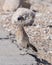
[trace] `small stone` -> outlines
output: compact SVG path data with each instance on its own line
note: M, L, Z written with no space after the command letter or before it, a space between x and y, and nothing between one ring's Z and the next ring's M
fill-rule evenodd
M20 4L20 0L8 0L10 1L6 0L5 1L3 6L3 10L6 12L7 11L14 11L18 8Z
M52 36L51 33L48 37L47 35L47 39L52 40Z

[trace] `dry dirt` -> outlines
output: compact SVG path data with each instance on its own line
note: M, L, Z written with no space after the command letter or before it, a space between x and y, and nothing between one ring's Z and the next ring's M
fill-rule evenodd
M37 11L35 15L35 17L33 25L31 26L24 27L25 30L29 37L30 42L34 45L35 45L38 50L37 57L38 55L38 59L36 56L35 58L37 62L37 65L52 65L52 0L41 0L43 1L40 0L40 4L39 5L39 1L35 2L36 3L32 5L31 9L33 9ZM1 8L2 3L0 1L0 28L2 24L2 27L6 22L8 26L7 25L7 29L11 30L9 29L11 29L12 34L13 33L15 29L16 28L11 27L13 26L11 23L11 17L13 13L4 13L2 10L2 6ZM7 34L8 36L9 32L6 33L5 31L5 34L2 34L1 30L0 29L1 35L0 33L1 36L0 37L4 36L5 38L5 36L3 35ZM9 63L9 60L8 62L9 64L10 65L14 65L15 62L17 61L14 61L15 60L17 59L14 59L13 58L14 63L12 64ZM11 52L11 55L13 53L15 55L13 52L14 49L8 52ZM8 44L9 42L9 47L10 45L9 41L8 43L5 39L4 43L6 41ZM5 57L5 55L3 56L6 58L5 60L6 62L7 58L8 57ZM1 41L3 43L0 39L0 43L2 47ZM33 61L34 60L29 60L29 62ZM18 50L14 51L14 53L15 51L17 55L17 52L16 51ZM1 54L0 52L0 57L2 57L1 55ZM17 58L13 56L11 56L14 58ZM20 55L18 56L22 58ZM1 59L0 63L2 60L2 58ZM3 47L2 51L4 49ZM16 50L15 46L14 47ZM7 65L7 63L5 64L6 65ZM36 64L31 64L34 65ZM7 54L6 52L5 54ZM0 0L1 1L3 0Z

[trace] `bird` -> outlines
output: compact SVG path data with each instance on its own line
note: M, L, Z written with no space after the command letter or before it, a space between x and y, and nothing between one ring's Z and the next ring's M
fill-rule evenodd
M31 47L36 53L38 51L36 47L31 44L33 43L30 43L29 38L27 34L24 29L24 26L28 25L29 27L29 24L32 24L34 20L35 13L31 10L26 8L18 8L17 10L13 15L11 20L13 25L14 23L17 27L17 29L15 33L17 43L16 44L19 48L20 49L25 49L23 48L28 49Z

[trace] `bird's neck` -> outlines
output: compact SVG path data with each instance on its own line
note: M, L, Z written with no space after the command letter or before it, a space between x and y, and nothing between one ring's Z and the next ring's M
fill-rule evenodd
M17 31L23 31L24 30L23 26L19 25L18 24Z

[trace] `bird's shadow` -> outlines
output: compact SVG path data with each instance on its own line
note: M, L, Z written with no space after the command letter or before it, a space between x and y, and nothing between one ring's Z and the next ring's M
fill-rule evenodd
M30 54L28 54L35 58L36 62L37 60L37 65L43 65L41 64L46 65L52 65L52 64L47 61L43 59L38 58L36 55Z

